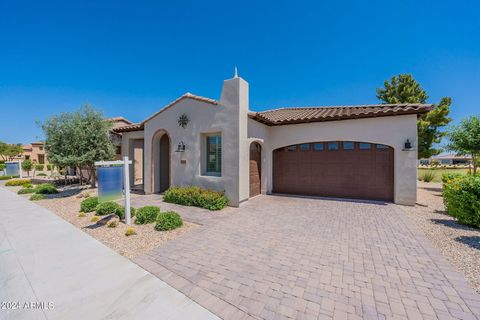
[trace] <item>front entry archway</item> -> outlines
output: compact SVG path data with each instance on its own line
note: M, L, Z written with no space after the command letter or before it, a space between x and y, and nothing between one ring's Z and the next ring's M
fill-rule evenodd
M250 181L249 185L249 196L252 197L261 194L261 145L255 141L250 144L250 150L249 173L249 177Z
M171 149L170 144L170 139L168 135L165 131L161 130L155 134L152 143L152 162L153 166L152 170L153 180L153 187L152 189L154 193L161 193L167 190L170 186L170 153Z

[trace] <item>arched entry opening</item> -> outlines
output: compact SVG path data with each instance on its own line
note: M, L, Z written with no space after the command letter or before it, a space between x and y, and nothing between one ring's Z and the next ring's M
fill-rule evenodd
M160 130L154 135L152 143L152 176L153 187L152 189L154 193L160 193L166 191L170 186L170 153L171 149L170 144L170 138L167 132L163 130Z
M257 195L261 194L261 149L262 149L260 144L256 142L252 142L250 145L250 150L249 173L249 177L250 183L249 190L250 188L249 195L251 198Z

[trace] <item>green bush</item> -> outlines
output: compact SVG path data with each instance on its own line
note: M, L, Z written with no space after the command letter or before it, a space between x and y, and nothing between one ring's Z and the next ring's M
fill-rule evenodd
M36 175L40 177L41 176L47 176L47 174L43 173L39 173Z
M125 208L124 206L120 206L116 211L116 213L120 218L121 219L125 219ZM133 218L136 214L136 209L132 207L130 207L131 218L132 216Z
M48 171L52 171L54 167L52 164L47 164L47 166L46 166Z
M4 163L0 163L0 171L4 171L6 169L6 165Z
M137 224L146 224L155 222L155 220L157 216L160 212L160 208L156 206L146 206L141 208L137 210L135 222Z
M429 169L431 170L426 170L419 176L419 180L426 182L432 182L435 177L435 170Z
M30 183L26 183L21 186L24 188L35 188L32 186L34 185Z
M460 223L476 227L480 227L480 176L467 175L463 176L445 175L443 178L444 181L443 186L443 199L447 213L458 220Z
M95 211L99 203L98 198L99 197L89 197L82 201L80 205L80 211L85 212L91 212Z
M30 198L31 201L35 201L45 199L45 196L42 194L33 194Z
M5 185L8 186L22 186L26 184L31 184L31 179L14 179L7 181Z
M155 230L159 231L163 231L172 230L177 228L183 225L183 222L181 216L176 212L172 211L168 211L166 212L162 212L158 214L156 219Z
M167 190L164 195L164 201L166 202L179 204L189 206L193 206L200 207L211 210L220 210L228 205L228 199L223 192L219 192L210 190L203 189L195 186L191 186L189 187L173 187Z
M6 176L0 176L0 180L9 180L14 178L18 178L20 176L16 175L18 176L4 175Z
M35 189L36 189L35 193L38 194L54 194L59 193L59 192L55 186L49 183L39 184Z
M107 202L100 203L96 208L96 213L101 216L106 215L113 214L117 214L118 210L122 209L122 207L118 204L115 202L111 201L107 201Z
M21 189L16 193L20 195L23 194L30 194L35 193L36 189L34 188L25 188L25 187Z
M44 169L44 164L36 164L35 166L35 170L38 171L43 171Z

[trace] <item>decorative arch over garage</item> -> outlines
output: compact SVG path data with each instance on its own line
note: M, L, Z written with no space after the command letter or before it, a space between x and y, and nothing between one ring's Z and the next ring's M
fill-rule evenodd
M349 198L388 201L394 201L394 149L388 145L357 141L317 141L286 146L273 150L273 192L276 193L317 196Z

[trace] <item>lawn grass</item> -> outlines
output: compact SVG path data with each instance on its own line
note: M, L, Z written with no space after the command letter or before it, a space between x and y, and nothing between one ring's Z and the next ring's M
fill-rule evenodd
M448 169L440 168L434 169L422 168L418 168L417 171L418 177L421 177L425 171L432 170L434 170L435 176L432 182L441 182L442 175L445 173L457 173L466 174L470 171L469 170L468 168Z

